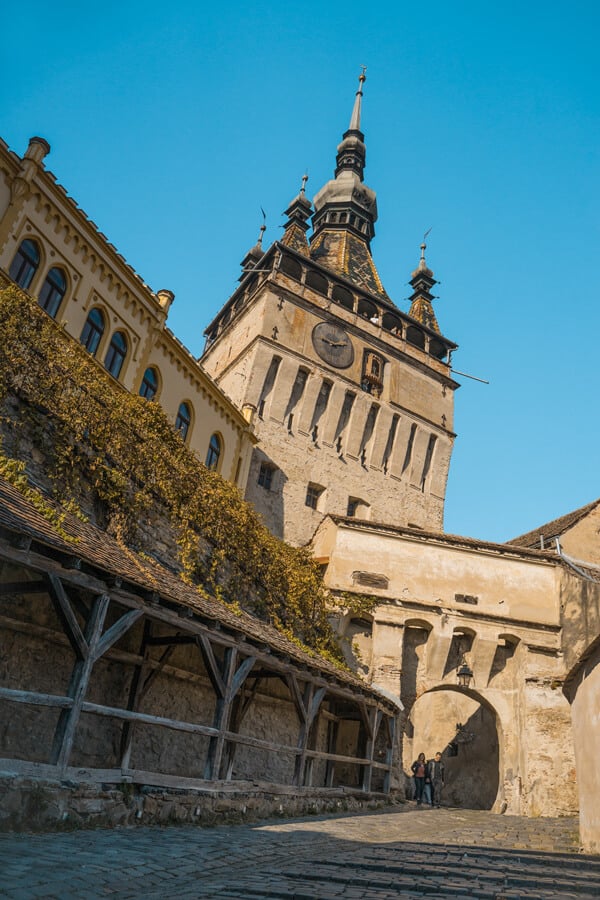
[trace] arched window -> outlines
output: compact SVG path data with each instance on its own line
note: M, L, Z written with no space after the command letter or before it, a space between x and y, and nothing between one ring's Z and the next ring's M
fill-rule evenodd
M40 292L39 298L39 302L42 308L54 319L66 292L66 278L62 269L54 267L48 271Z
M9 275L11 279L24 289L28 288L38 267L40 260L40 254L38 244L30 239L25 239L20 245L10 266L9 271Z
M207 468L215 470L217 469L222 450L222 445L221 438L215 433L213 433L210 439L209 446L206 458L206 464Z
M182 402L179 407L176 418L175 425L176 430L179 431L184 441L187 437L191 421L191 410L188 404L184 402Z
M308 271L305 281L306 285L312 288L316 291L326 296L328 291L328 281L321 273L314 271Z
M139 392L140 396L146 399L151 400L155 397L158 389L158 371L153 367L148 367L145 372L142 380Z
M97 308L93 308L88 315L81 334L80 341L88 352L95 355L105 327L105 321L102 312Z
M113 377L118 378L122 368L127 352L127 340L123 332L117 331L113 334L104 362L105 367Z

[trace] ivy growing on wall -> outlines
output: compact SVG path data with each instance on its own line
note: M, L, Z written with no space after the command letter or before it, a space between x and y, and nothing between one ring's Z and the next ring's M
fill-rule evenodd
M293 640L339 661L341 655L328 618L328 596L319 567L306 548L293 548L272 535L251 506L244 501L237 487L206 467L183 442L158 404L133 395L119 387L75 340L71 339L26 295L12 285L0 291L0 403L13 396L18 399L4 425L23 430L43 454L45 473L52 483L54 496L63 508L72 511L74 498L91 491L103 507L107 526L125 546L144 551L141 523L151 520L158 509L176 536L181 577L226 603L237 605L274 625ZM3 456L3 472L31 498L31 490L22 465Z

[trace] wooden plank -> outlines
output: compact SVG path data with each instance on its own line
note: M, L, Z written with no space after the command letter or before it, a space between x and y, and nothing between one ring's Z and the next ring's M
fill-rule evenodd
M80 707L82 712L144 724L152 725L178 731L207 735L213 737L219 734L218 730L213 727L139 712L132 711L117 707L112 707L94 703L85 700Z
M77 728L84 701L88 688L90 676L95 659L94 655L97 647L110 601L110 597L106 594L101 594L96 599L86 627L85 638L86 645L89 649L84 658L77 661L73 669L68 690L68 695L73 701L71 708L62 711L55 733L50 762L57 765L62 769L68 765Z
M71 698L58 695L36 692L11 689L0 686L0 699L38 706L44 706L67 709L71 708L73 701Z
M111 647L135 624L143 614L143 610L139 608L126 613L115 622L100 638L94 652L94 661L98 660Z
M88 651L88 644L82 632L65 590L61 581L56 575L49 573L47 579L48 591L56 611L77 658L82 661L87 655Z
M147 786L162 787L196 792L200 795L220 795L241 796L261 790L273 795L274 791L283 796L305 795L333 798L357 796L358 790L342 786L330 789L317 788L309 790L288 785L257 781L223 782L209 782L198 779L144 770L105 769L86 767L68 767L64 770L59 770L57 766L43 763L37 763L11 758L0 758L0 774L55 781L63 778L74 783L120 784L131 783Z

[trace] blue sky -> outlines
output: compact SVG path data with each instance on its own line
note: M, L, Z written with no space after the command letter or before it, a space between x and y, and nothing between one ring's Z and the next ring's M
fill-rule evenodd
M204 328L236 286L241 258L257 238L262 206L267 214L266 244L281 236L282 214L308 169L310 197L332 176L336 146L348 124L360 64L368 65L362 124L367 146L366 183L377 192L379 212L373 255L388 294L405 311L410 273L417 261L422 234L431 227L426 258L440 281L436 310L442 331L461 346L454 358L455 368L491 382L488 386L458 376L455 427L458 435L449 479L445 526L449 532L502 541L599 497L598 333L600 329L599 219L600 127L599 52L600 8L595 2L442 2L253 4L230 2L201 11L196 3L149 4L108 2L97 6L33 1L11 7L10 34L0 61L0 134L21 155L30 136L38 133L52 144L47 166L153 289L171 288L177 296L168 323L194 352L201 353Z

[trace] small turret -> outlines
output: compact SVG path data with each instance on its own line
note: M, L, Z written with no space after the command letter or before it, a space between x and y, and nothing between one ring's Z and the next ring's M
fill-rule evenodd
M242 281L249 271L255 268L264 255L262 244L264 233L266 230L266 225L263 220L263 224L261 225L258 239L256 243L247 253L241 262L242 272L238 281Z
M281 243L305 255L309 256L309 247L306 235L309 228L309 221L312 211L312 206L305 193L306 184L309 175L305 174L302 178L302 185L299 193L292 201L284 213L289 218L284 226L284 234Z
M411 304L409 315L414 319L439 334L440 330L432 305L434 297L431 293L431 289L437 282L431 269L427 266L425 258L426 243L424 242L420 245L421 255L417 268L413 271L410 282L414 293L410 296Z

